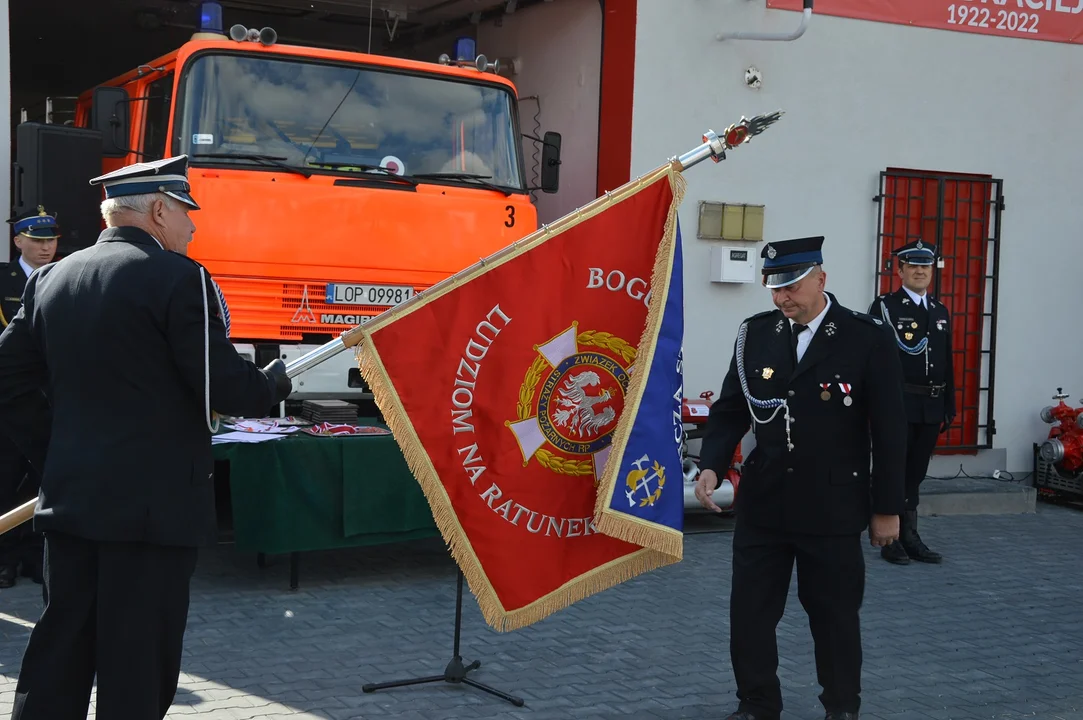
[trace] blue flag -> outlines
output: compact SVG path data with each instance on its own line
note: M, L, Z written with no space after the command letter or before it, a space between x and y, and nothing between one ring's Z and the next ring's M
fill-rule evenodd
M682 456L683 342L684 324L682 239L678 222L673 238L659 246L658 268L652 281L652 300L622 418L599 485L594 522L601 532L671 556L674 562L682 558L684 499Z

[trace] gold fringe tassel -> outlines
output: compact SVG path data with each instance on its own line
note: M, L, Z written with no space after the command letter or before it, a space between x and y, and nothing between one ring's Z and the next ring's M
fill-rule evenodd
M452 503L406 412L377 351L371 341L371 334L391 320L386 317L378 326L367 324L361 328L361 338L356 348L358 366L401 450L407 465L418 482L431 508L436 525L473 594L487 623L497 631L507 631L529 626L582 599L647 572L680 561L683 537L679 534L662 542L628 541L645 548L612 561L572 580L527 606L509 611L503 607L455 513ZM671 262L672 244L676 229L676 209L684 192L684 181L676 169L671 166L665 171L675 192L665 227L663 243L652 276L652 287L664 280ZM639 532L640 527L624 527L611 516L603 515L601 522L616 526L614 531L651 541L658 533ZM659 322L665 298L652 295L644 338L650 338L652 325ZM607 202L593 203L588 217L628 195L614 192ZM527 252L538 243L524 243L521 252ZM634 389L638 378L646 376L635 374L631 384ZM607 535L618 536L598 528Z
M674 557L676 562L683 558L683 533L654 525L622 513L616 513L609 509L615 486L619 478L620 460L624 453L639 407L637 401L633 407L626 405L614 434L613 443L599 485L595 509L595 523L599 532ZM637 368L643 369L633 374L626 397L639 397L648 379L656 344L655 339L659 331L671 285L669 278L675 252L679 207L686 191L686 180L674 169L669 175L673 196L652 272L651 282L652 294L643 331L637 347ZM678 485L683 479L683 473L678 473Z

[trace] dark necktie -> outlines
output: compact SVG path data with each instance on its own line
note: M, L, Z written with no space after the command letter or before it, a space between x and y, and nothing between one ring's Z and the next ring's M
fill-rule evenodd
M797 324L795 323L791 329L791 355L795 369L799 362L797 353L798 343L798 336L808 327L805 325Z

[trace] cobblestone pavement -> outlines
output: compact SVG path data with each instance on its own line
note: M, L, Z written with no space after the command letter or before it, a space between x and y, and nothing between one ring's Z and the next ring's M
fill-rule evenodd
M363 694L363 683L441 673L451 654L456 571L438 541L305 555L299 590L290 592L285 557L260 571L253 558L224 545L203 556L194 585L181 688L169 717L226 720L270 718L391 718L421 720L469 718L594 719L638 718L667 720L723 718L736 706L727 653L728 578L731 535L726 532L688 535L684 561L603 592L522 631L500 634L486 627L470 594L465 601L462 654L484 664L471 677L524 697L521 709L472 688L441 683ZM1040 504L1036 515L923 517L921 527L928 544L947 555L943 566L889 566L865 543L869 575L863 620L865 652L863 720L1083 719L1083 511ZM792 582L790 602L779 629L780 669L788 720L821 720L810 633ZM0 591L0 719L9 717L22 651L40 607L40 587L23 581L15 589Z

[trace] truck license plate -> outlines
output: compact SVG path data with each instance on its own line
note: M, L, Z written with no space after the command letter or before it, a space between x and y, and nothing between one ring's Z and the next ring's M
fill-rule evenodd
M413 296L414 290L411 286L335 283L329 283L326 287L326 304L393 306L401 303Z

